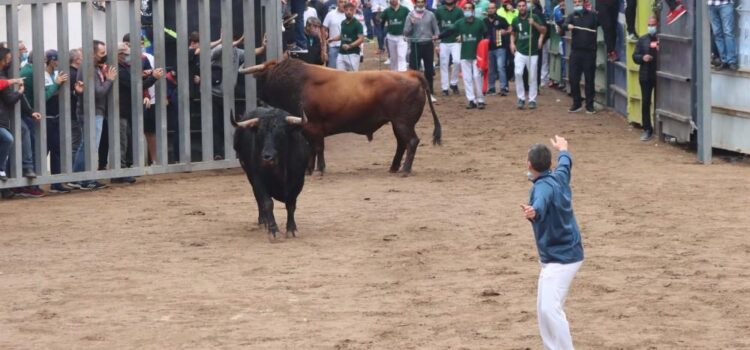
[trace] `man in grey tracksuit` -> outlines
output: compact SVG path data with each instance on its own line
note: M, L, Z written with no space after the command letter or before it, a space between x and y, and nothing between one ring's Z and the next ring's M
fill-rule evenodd
M434 47L433 40L436 40L439 34L439 29L436 17L432 12L425 10L426 0L417 0L415 6L414 10L410 12L405 22L404 35L405 39L409 42L409 69L418 70L422 61L424 68L424 73L429 85L431 96L433 93L433 84L434 68L433 64L434 54Z

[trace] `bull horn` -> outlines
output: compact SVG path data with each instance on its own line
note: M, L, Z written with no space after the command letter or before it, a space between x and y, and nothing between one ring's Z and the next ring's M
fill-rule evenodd
M260 71L264 69L266 67L262 64L258 64L260 65L256 65L249 67L244 67L240 68L238 72L241 74L253 74Z
M303 118L298 117L294 116L287 116L285 119L288 124L296 125L300 125L304 122Z
M255 126L256 126L259 121L259 119L257 118L253 118L248 120L240 122L237 123L237 128L251 128Z
M308 120L308 119L304 110L303 108L302 111L302 125L307 124Z

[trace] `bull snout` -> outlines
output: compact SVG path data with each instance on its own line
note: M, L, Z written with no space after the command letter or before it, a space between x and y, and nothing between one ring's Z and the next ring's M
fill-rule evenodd
M276 162L276 152L271 152L265 151L261 153L261 158L264 166L274 166Z

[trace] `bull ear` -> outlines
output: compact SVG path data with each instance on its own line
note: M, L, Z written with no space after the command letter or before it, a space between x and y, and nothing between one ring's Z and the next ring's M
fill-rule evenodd
M252 128L256 126L258 124L259 120L258 118L252 118L252 119L244 121L237 123L237 128Z
M303 123L303 118L298 117L294 116L288 116L286 117L285 118L287 123L291 125L302 125Z

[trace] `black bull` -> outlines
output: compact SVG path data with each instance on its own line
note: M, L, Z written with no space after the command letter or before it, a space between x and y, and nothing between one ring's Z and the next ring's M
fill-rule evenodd
M232 114L231 121L237 130L234 139L234 147L240 162L252 187L259 211L258 223L267 226L270 241L274 241L279 230L273 214L273 198L286 204L287 215L286 236L296 236L297 228L294 218L297 197L303 188L306 168L310 150L309 144L302 134L302 127L306 121L306 117L289 116L287 112L274 108L261 107L247 113L244 121L236 122Z
M422 73L414 71L402 72L378 71L344 72L305 63L295 59L285 59L280 61L269 61L259 65L240 69L240 73L253 74L257 80L260 99L269 105L297 115L306 114L310 121L304 126L304 133L313 148L314 152L308 163L308 173L312 172L317 156L317 169L322 172L325 168L324 149L324 137L331 135L348 132L367 135L370 140L374 132L387 123L391 123L397 142L397 148L390 168L391 172L398 172L405 150L406 159L401 170L408 174L411 170L416 150L420 141L416 134L415 126L422 114L425 102L429 103L434 123L433 144L441 144L441 126L429 96L427 81Z

